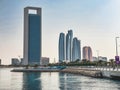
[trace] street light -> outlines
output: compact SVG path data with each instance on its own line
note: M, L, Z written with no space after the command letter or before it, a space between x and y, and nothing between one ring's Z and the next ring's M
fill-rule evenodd
M115 37L116 45L116 56L118 56L118 48L117 45L118 47L117 43L117 39L120 37Z
M98 59L99 62L99 50L96 50Z

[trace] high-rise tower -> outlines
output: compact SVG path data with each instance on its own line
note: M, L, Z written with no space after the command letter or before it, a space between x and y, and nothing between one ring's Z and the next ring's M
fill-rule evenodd
M65 34L64 33L60 33L59 40L59 51L58 49L59 53L59 62L63 62L64 59L65 61Z
M86 46L84 47L83 48L83 59L86 59L91 61L92 59L92 51L91 47L87 46Z
M72 30L68 30L68 32L66 36L66 60L72 61L72 44L73 34Z
M24 61L24 65L33 64L40 64L41 56L41 44L42 46L41 40L42 36L40 35L42 35L41 30L42 29L41 26L42 28L41 24L41 20L42 16L41 18L42 15L41 8L35 7L28 7L24 8L24 53L23 57ZM29 10L35 10L36 12L36 14L33 14L29 13Z
M81 59L81 52L80 45L80 41L75 37L74 39L73 37L73 42L72 55L72 61L75 61L79 59L80 61Z

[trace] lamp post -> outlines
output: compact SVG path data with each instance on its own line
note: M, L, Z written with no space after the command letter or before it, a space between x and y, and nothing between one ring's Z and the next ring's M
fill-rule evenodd
M120 37L115 37L116 45L116 56L118 56L118 50L117 39Z
M116 45L116 54L115 59L117 66L117 72L118 70L119 58L118 53L118 49L117 45L118 47L117 43L117 39L120 37L115 37Z
M98 62L99 60L99 50L96 50L97 54Z

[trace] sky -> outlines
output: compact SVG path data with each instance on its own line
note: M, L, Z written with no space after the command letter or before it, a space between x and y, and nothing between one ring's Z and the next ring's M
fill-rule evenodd
M83 46L89 46L91 47L93 52L93 56L97 56L97 50L99 51L99 55L102 56L108 57L108 59L113 58L114 58L115 54L115 37L120 36L120 0L0 0L0 57L2 60L2 64L10 64L11 62L11 58L16 58L23 57L23 25L24 27L23 18L23 13L24 15L23 9L28 6L39 7L43 8L42 9L42 56L50 58L51 62L54 61L54 57L57 63L58 57L58 45L59 33L63 32L66 33L70 29L74 30L73 31L73 36L78 38L81 42L81 50ZM120 56L120 40L118 37L118 52Z

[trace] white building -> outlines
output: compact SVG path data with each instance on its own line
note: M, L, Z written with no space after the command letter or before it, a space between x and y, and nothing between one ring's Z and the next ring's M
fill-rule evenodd
M98 58L97 57L93 57L92 60L93 61L98 61Z
M108 62L107 61L107 57L99 56L98 59L104 61Z
M49 58L47 57L42 57L41 61L41 65L48 65L49 63Z

